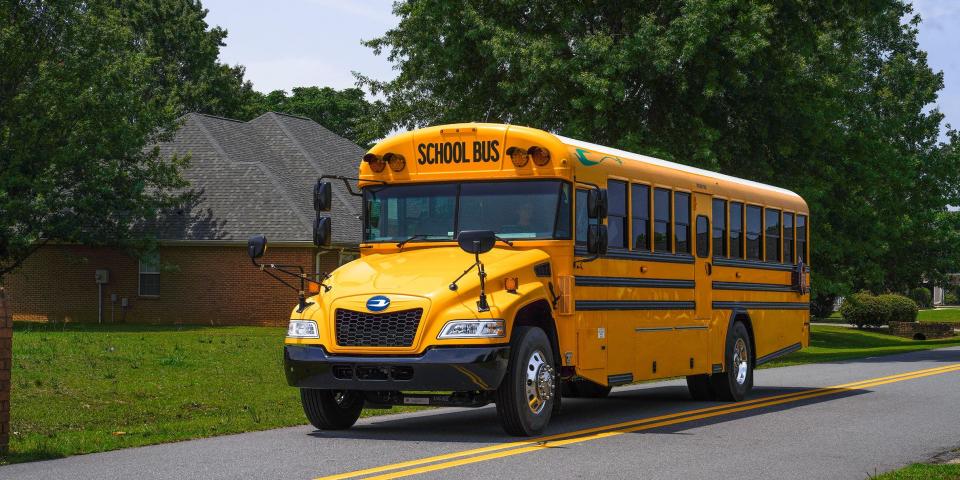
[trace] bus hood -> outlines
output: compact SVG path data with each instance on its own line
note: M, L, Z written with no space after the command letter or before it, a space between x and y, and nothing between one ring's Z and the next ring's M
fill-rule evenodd
M431 298L445 294L464 294L479 289L479 280L475 269L465 275L459 282L457 292L452 292L448 285L474 263L474 256L463 251L457 245L448 247L412 248L406 251L367 255L342 266L335 271L328 283L333 287L329 294L336 292L336 297L360 294L406 294ZM487 274L487 293L502 288L494 281L522 267L531 267L535 264L550 259L544 251L537 249L518 249L499 245L492 250L479 256Z

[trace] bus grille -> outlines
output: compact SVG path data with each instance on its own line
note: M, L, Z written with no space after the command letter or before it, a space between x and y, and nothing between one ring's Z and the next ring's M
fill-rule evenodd
M337 344L341 346L400 347L412 346L422 316L423 308L376 314L343 309L337 309L335 313L335 324Z

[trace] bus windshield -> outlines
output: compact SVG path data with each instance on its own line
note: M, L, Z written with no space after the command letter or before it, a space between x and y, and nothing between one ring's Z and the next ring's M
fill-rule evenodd
M571 239L571 195L569 183L557 180L468 182L368 186L363 189L364 205L363 242L398 242L415 236L417 241L449 241L455 239L457 232L465 230L493 230L500 238L516 240L553 239Z

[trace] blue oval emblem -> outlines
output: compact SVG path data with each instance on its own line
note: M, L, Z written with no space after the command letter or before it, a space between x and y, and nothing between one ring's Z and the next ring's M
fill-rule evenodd
M379 312L384 310L389 307L390 303L390 299L385 296L380 295L369 298L366 303L366 307L371 311L375 312Z

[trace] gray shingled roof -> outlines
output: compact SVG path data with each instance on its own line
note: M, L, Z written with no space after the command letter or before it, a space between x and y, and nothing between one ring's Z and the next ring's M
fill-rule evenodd
M311 242L314 214L311 189L321 174L356 176L360 159L365 151L348 140L333 133L312 120L270 112L246 122L199 114L189 114L182 118L183 124L171 141L159 145L164 156L190 155L190 164L182 174L190 184L193 199L181 209L163 216L158 233L161 240L202 240L245 241L251 234L264 233L270 242ZM360 199L347 193L339 181L334 186L334 205L330 214L333 222L333 243L340 245L356 245L360 239Z

